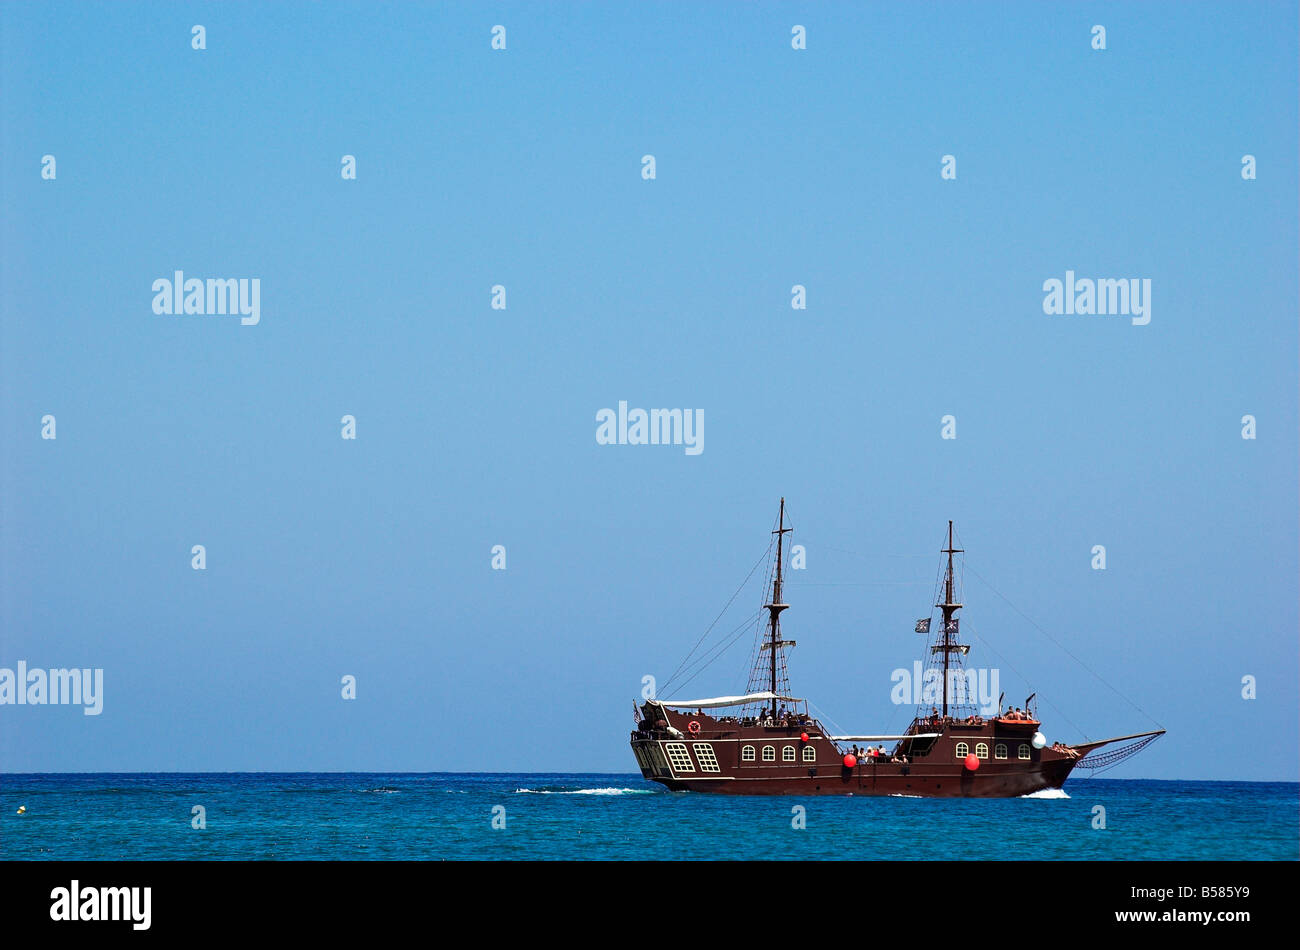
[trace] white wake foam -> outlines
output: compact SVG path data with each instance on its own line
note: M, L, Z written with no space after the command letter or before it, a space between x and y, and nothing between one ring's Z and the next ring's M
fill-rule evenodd
M1068 799L1072 798L1063 789L1057 788L1052 788L1038 791L1021 796L1022 798L1045 799Z

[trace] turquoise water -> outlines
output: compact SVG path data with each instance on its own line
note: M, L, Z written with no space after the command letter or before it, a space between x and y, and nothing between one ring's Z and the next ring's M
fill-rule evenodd
M1256 783L1070 780L1064 796L985 800L842 797L729 797L666 792L635 774L170 774L0 775L0 859L321 859L325 860L442 859L1291 859L1300 857L1300 784ZM205 808L206 830L191 828L195 805ZM1106 829L1094 829L1094 807L1104 807ZM495 807L504 807L505 829L492 829ZM798 806L804 809L805 828L792 828Z

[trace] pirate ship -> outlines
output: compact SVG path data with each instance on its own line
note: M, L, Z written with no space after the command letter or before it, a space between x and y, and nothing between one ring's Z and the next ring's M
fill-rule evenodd
M938 702L919 704L909 726L900 734L833 735L811 711L808 702L791 695L785 656L796 643L781 636L781 615L790 606L783 601L783 563L787 533L785 501L782 497L776 526L770 602L765 603L747 691L740 695L672 701L649 698L633 710L636 723L630 743L644 777L672 789L730 794L855 795L905 795L925 797L1013 797L1061 787L1075 769L1099 771L1116 765L1165 733L1163 729L1100 740L1048 744L1031 695L1023 708L1005 707L999 695L996 710L982 715L967 684L965 662L970 646L959 642L961 602L955 585L954 556L965 552L954 546L952 522L948 523L937 629L932 631L931 617L916 622L916 633L929 634L928 666L942 686Z

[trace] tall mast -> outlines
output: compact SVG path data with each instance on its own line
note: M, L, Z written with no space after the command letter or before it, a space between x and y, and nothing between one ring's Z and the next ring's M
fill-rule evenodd
M784 497L780 502L779 522L777 531L772 532L778 534L778 545L772 602L764 606L770 613L770 641L769 645L770 661L770 690L773 695L773 714L776 709L775 697L777 693L777 649L784 645L779 638L779 614L789 606L782 601L783 535L792 530L784 528Z
M953 521L948 521L948 545L942 552L947 554L947 564L945 576L945 602L936 605L943 610L943 640L941 648L944 656L943 695L943 716L946 717L948 712L948 693L949 679L948 675L950 654L954 649L960 649L959 645L953 643L951 635L953 614L963 605L953 601L953 584L954 580L953 557L954 553L963 553L963 549L955 549L953 545Z

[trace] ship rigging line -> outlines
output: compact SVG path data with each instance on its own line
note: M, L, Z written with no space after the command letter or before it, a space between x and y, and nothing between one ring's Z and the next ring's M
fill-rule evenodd
M984 646L1016 674L1032 692L1037 692L1030 680L993 647L991 643L974 628L968 626L968 630L981 640ZM1086 739L1090 740L1091 736L1076 724L1058 707L1045 697L1039 697L1039 701L1050 707L1072 728Z
M757 568L767 559L773 543L769 541L767 548L753 566L743 582L739 586L714 620L704 632L688 654L687 654L660 689L667 690L721 618L727 611L736 598L749 582ZM745 626L750 622L747 618Z
M731 640L725 640L714 646L696 662L703 664L688 677L678 685L678 689L684 688L735 644L747 632L749 628L760 617L761 609L747 618L737 627L724 636L730 636ZM715 654L709 658L708 653Z
M1104 679L1024 613L996 589L973 568L969 568L974 575L1018 614L1052 642L1095 678L1154 724L1164 729L1162 724Z
M804 700L807 704L814 712L817 721L830 724L834 729L837 734L844 734L843 728L836 722L827 715L815 704L808 700ZM837 742L835 747L839 748Z

